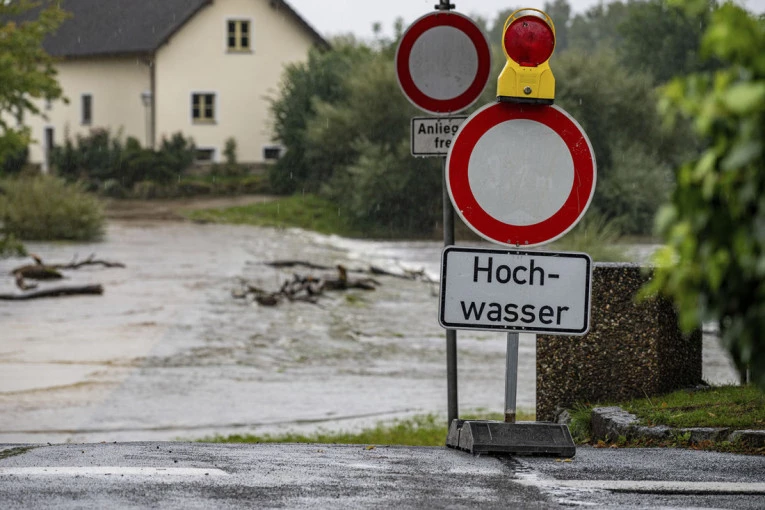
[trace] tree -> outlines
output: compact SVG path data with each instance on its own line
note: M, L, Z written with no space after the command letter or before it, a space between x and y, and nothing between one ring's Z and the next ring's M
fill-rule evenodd
M271 110L274 120L275 140L287 147L287 152L272 168L269 174L271 184L276 192L289 194L298 189L307 187L309 191L315 191L323 181L324 175L316 173L306 158L305 153L307 144L306 129L309 120L316 115L315 105L317 101L337 102L348 94L344 81L356 62L371 55L371 50L353 40L345 39L333 41L333 49L328 51L312 50L307 62L288 66L284 75L279 96L271 100Z
M719 59L726 67L714 72L707 72L673 80L664 90L664 107L670 120L680 116L690 117L698 134L706 141L706 148L677 170L677 185L670 204L660 214L658 224L667 246L657 254L658 273L646 292L659 291L671 297L677 304L683 326L687 329L696 327L703 321L719 321L721 338L739 368L750 367L753 381L765 390L765 171L765 59L761 50L765 45L765 23L735 5L727 3L712 13L711 22L703 38L702 51ZM696 1L691 6L697 12L705 7L706 1Z
M673 185L671 168L680 163L687 154L688 138L682 128L671 132L664 130L656 107L657 97L651 76L645 73L631 72L624 68L610 52L600 52L589 55L580 51L570 50L556 57L553 69L556 77L556 103L568 111L584 128L593 146L597 162L598 176L597 190L593 202L593 209L609 220L615 220L626 233L645 234L652 232L654 214L668 197Z
M666 0L650 0L630 3L627 7L627 16L617 27L622 41L618 51L622 63L632 69L651 73L658 83L665 83L672 78L700 71L714 69L716 62L712 60L701 58L700 49L702 35L709 21L709 16L716 4L716 0L710 0L705 8L692 12L679 6L672 5Z
M23 125L26 115L40 115L40 100L50 101L62 98L62 90L57 81L52 58L43 50L42 43L45 37L56 30L66 17L66 13L58 7L58 2L46 1L42 9L32 10L40 6L40 2L34 3L29 0L11 0L0 3L0 42L0 164L10 157L24 150L31 141L30 129Z

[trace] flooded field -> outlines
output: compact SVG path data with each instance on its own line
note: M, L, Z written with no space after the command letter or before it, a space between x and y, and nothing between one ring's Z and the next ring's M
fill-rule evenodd
M98 258L125 263L126 269L85 268L68 272L64 284L102 283L105 295L0 303L0 442L60 442L194 439L217 434L326 429L353 429L382 420L419 413L446 414L445 339L436 321L438 284L381 276L378 290L329 294L316 304L294 302L271 308L231 297L242 279L274 291L295 272L320 275L321 271L270 268L264 262L282 259L298 259L329 266L342 264L350 269L380 266L392 271L423 268L434 281L437 277L441 246L436 242L383 242L350 240L300 231L136 219L111 221L105 241L91 244L31 243L27 247L47 262L62 262L96 253ZM460 410L503 411L505 335L499 333L458 333ZM535 400L533 335L521 335L518 407L533 409ZM712 335L705 335L704 376L713 383L730 382L736 377ZM0 277L0 292L14 292L12 277ZM21 263L17 260L0 260L0 276Z

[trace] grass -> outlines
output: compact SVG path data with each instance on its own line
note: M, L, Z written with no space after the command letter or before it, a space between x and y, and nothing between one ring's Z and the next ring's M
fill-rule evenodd
M65 183L63 180L50 176L38 176L0 180L0 220L5 233L23 240L60 240L89 241L99 239L103 233L104 219L101 203L97 198L83 191L81 187Z
M615 223L606 221L600 216L593 214L588 214L567 234L559 240L550 245L550 249L555 251L582 252L589 254L593 261L606 262L615 262L630 261L626 253L620 231Z
M737 429L765 429L765 394L754 386L724 386L696 391L678 391L661 397L637 399L623 404L624 409L636 415L645 426L664 425L677 428L700 427L721 427Z
M282 228L297 227L325 234L335 234L348 237L359 237L362 233L353 228L348 218L341 216L336 205L331 201L312 195L294 195L270 202L219 209L210 209L191 211L185 215L195 221L218 223L244 224Z
M379 422L375 426L355 432L321 430L312 434L287 433L275 435L266 434L262 435L241 435L219 436L203 439L204 442L230 443L309 443L332 444L402 445L407 446L444 446L448 428L443 417L431 414L427 414L405 419L396 420L392 422ZM479 416L475 415L464 415L462 419L484 419L501 420L502 416L497 414ZM519 421L534 420L533 413L519 411Z
M721 386L698 390L682 390L660 396L642 398L620 403L603 405L616 405L636 416L642 425L649 426L665 425L676 429L703 427L738 429L765 429L765 393L753 386ZM623 437L610 442L598 441L594 446L635 447L657 446L670 447L684 447L755 454L765 453L762 449L752 448L745 444L734 444L726 441L718 442L706 441L702 443L690 444L690 435L677 433L667 440L660 441L639 439L629 441ZM571 416L570 431L575 441L580 444L591 443L591 431L590 427L592 408L600 405L576 405L570 412Z

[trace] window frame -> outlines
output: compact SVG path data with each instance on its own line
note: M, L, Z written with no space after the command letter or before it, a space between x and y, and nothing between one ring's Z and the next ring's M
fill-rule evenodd
M194 158L194 163L204 165L209 164L213 164L218 162L218 152L217 148L209 146L203 146L201 147L195 147ZM210 160L203 159L199 159L198 156L200 152L208 152L209 150L210 156Z
M253 53L253 29L254 23L252 18L243 16L237 16L235 17L229 17L225 18L224 29L224 47L226 52L234 54L244 54ZM242 28L245 23L247 26L247 46L242 46ZM234 36L235 40L234 46L231 46L229 40L231 36L230 26L231 22L235 24Z
M218 123L219 116L218 99L218 93L214 91L192 91L190 95L190 109L189 111L191 123L195 125L214 125ZM208 96L212 96L212 116L208 117L203 113L206 109ZM201 100L199 106L200 117L195 117L195 100L198 96Z
M81 93L80 110L80 124L84 126L91 126L93 123L93 93Z

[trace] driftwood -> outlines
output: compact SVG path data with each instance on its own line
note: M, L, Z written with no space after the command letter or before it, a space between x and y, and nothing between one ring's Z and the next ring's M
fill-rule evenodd
M275 306L284 301L301 301L316 304L320 296L326 291L339 291L351 289L373 290L381 284L372 278L358 279L349 278L347 269L341 265L336 266L338 273L337 278L326 277L322 278L295 274L291 280L285 281L277 292L269 292L243 281L243 287L233 292L233 298L244 299L251 295L257 303L263 306Z
M421 280L431 282L425 273L424 269L416 271L401 268L401 273L395 273L376 266L372 265L365 269L346 269L347 272L355 273L368 274L378 276L386 276L409 280ZM276 268L285 268L304 267L309 269L324 270L330 270L333 268L329 266L320 265L305 261L297 260L281 260L263 263L265 265Z
M0 294L0 300L27 300L52 297L57 297L75 295L100 295L104 292L102 285L87 285L83 286L59 287L27 292L20 294Z
M46 264L38 255L30 254L36 263L17 267L11 271L17 287L24 292L38 288L37 284L26 283L26 279L39 280L63 279L62 270L75 270L85 266L96 265L108 268L124 268L125 264L95 259L95 254L91 254L87 259L80 261L75 257L70 263L62 264ZM0 299L7 300L19 300L70 295L95 294L103 294L103 288L99 285L88 285L86 286L60 287L19 294L6 294L0 295Z

